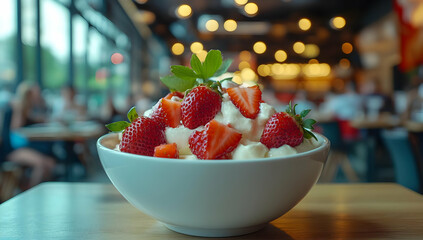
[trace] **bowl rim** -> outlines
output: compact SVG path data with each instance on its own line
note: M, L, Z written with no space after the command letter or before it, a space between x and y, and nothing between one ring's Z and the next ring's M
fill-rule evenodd
M322 134L314 133L318 139L321 139L322 143L320 146L311 150L293 155L274 157L263 158L251 159L218 159L220 160L210 159L203 160L197 159L186 159L164 158L155 157L151 156L141 155L117 151L104 146L101 143L104 138L117 134L117 133L110 132L98 138L97 143L97 148L100 150L115 154L147 160L151 160L166 163L176 163L213 164L224 164L243 163L247 163L268 162L287 159L292 159L303 158L314 154L330 148L330 141L324 136Z

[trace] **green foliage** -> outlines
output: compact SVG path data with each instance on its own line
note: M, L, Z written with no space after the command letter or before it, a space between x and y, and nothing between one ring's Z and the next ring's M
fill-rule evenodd
M110 131L115 132L120 132L124 130L131 125L129 124L131 123L124 121L119 121L117 122L111 123L106 125L106 129L107 127Z
M215 81L210 80L211 77L216 77L221 75L226 72L232 62L231 60L227 60L222 62L222 56L220 50L210 50L207 55L204 62L202 64L197 55L193 54L190 62L191 68L179 65L171 66L171 71L174 75L170 75L160 78L163 84L167 86L171 91L175 91L184 92L200 84L213 85Z

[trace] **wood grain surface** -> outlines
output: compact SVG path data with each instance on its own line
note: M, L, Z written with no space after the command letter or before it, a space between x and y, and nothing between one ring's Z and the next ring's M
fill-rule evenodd
M44 183L0 205L0 239L136 239L201 239L170 231L161 224L132 206L109 184L67 183ZM423 239L423 197L396 184L386 183L376 183L374 184L317 184L305 198L294 208L290 212L268 224L264 229L254 233L232 239L413 239Z

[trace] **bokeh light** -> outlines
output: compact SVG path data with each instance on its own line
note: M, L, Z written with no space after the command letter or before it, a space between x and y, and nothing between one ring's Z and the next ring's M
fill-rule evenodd
M215 20L213 19L211 19L207 21L205 25L206 29L211 32L215 32L219 27L219 23Z
M351 43L347 42L346 42L342 44L342 52L346 54L350 54L353 50L353 47Z
M248 1L249 0L234 0L235 4L239 5L237 6L242 6L246 4Z
M199 42L193 42L190 47L191 52L194 53L198 53L203 50L203 45Z
M245 68L250 68L250 66L249 62L245 61L241 61L238 66L239 70L241 70Z
M258 12L258 8L257 4L253 3L248 3L244 6L244 10L249 16L253 16L257 14Z
M317 57L320 53L320 48L315 44L306 44L303 53L301 53L302 56L308 58L313 58Z
M248 51L244 50L240 52L239 55L240 60L246 61L250 61L251 57L251 53Z
M181 55L184 51L184 45L180 43L175 43L174 45L173 43L171 50L174 55Z
M311 27L311 22L310 20L306 18L303 18L299 20L298 25L301 30L306 31L310 29Z
M335 29L342 29L346 24L346 20L342 17L338 16L333 18L332 18L330 22L331 27Z
M270 75L271 70L269 66L264 64L262 64L258 66L257 71L260 76L265 77Z
M253 47L254 52L256 52L258 54L263 54L266 50L267 48L265 43L261 41L259 41L255 43Z
M123 62L124 58L122 54L120 53L113 53L111 56L111 62L114 64L119 64Z
M181 4L183 5L180 5L177 9L176 13L179 18L187 18L191 16L192 14L192 10L190 6L186 4Z
M276 60L276 61L281 62L285 61L287 59L287 55L285 51L281 50L279 50L275 52L274 56Z
M235 20L229 19L225 21L224 24L224 29L229 32L232 32L236 30L237 28L237 22Z
M207 55L207 51L206 50L202 50L200 51L196 53L195 53L201 62L205 62L204 61Z
M294 53L295 51L298 54L300 54L304 52L305 51L305 47L304 43L300 42L295 42L293 46Z
M339 62L340 67L344 69L346 69L350 68L350 64L351 65L349 60L345 58L342 58Z

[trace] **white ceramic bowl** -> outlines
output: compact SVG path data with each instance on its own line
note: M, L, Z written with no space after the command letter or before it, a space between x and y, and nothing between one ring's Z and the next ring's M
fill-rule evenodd
M297 204L309 191L317 181L327 157L330 145L328 140L320 135L316 135L321 146L310 151L286 157L249 160L186 160L157 158L125 153L112 150L118 142L117 134L109 134L100 138L97 143L98 152L103 166L108 176L118 191L133 205L143 212L163 223L170 229L185 234L198 236L217 237L241 235L259 230L269 222L283 215Z

